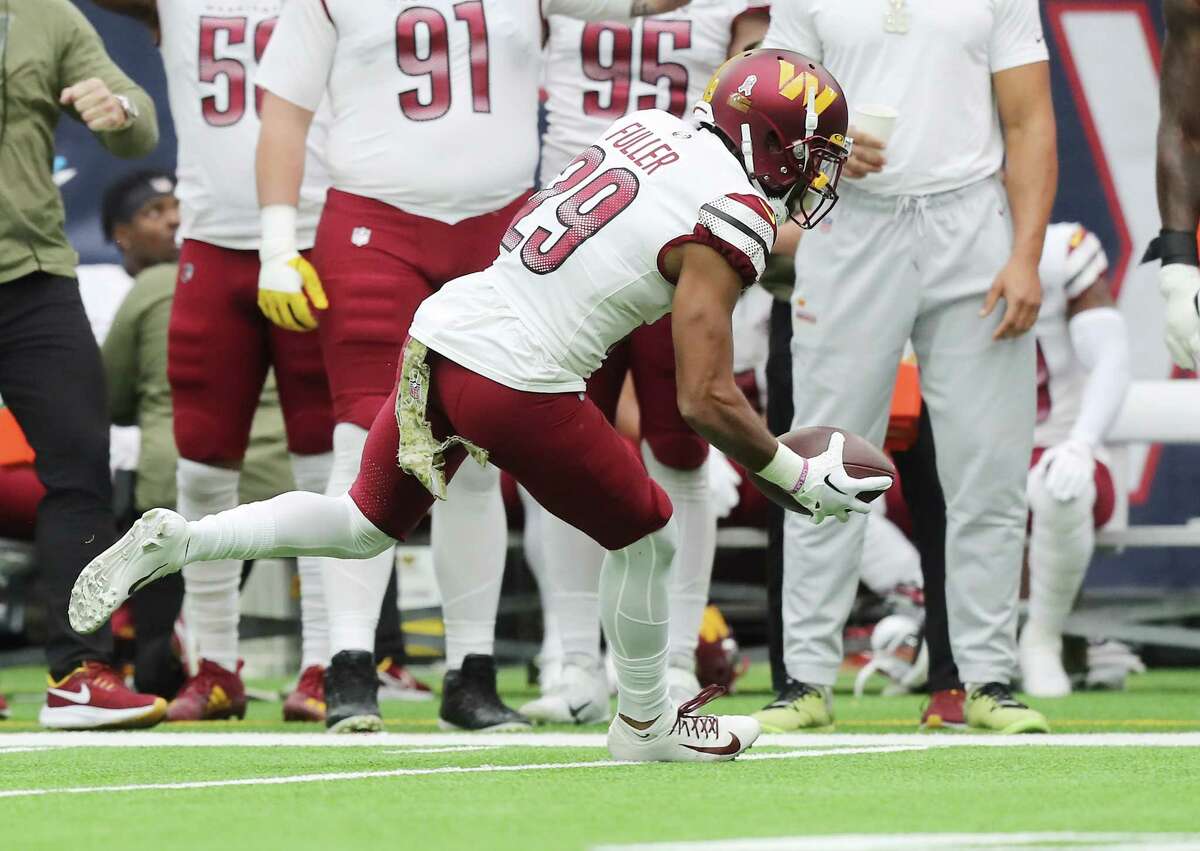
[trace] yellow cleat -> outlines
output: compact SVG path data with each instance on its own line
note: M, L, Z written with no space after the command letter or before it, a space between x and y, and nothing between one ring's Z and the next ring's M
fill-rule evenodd
M1010 687L1004 684L993 682L975 688L967 695L965 715L968 727L1006 734L1047 733L1051 730L1046 718L1039 712L1029 707L1015 698Z
M753 715L765 733L780 733L826 729L833 726L832 700L829 688L790 680L773 703Z

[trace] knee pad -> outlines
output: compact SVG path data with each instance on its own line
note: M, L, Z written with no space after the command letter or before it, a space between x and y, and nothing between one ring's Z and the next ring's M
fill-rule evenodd
M654 546L656 558L661 559L663 564L670 564L674 557L678 544L678 525L673 515L662 527L646 536L646 537Z
M685 471L696 470L703 465L708 455L708 443L697 434L689 430L670 433L645 435L644 440L654 458L667 467Z
M1062 501L1053 497L1046 488L1044 474L1039 470L1030 472L1026 488L1030 511L1033 516L1033 522L1053 531L1068 532L1082 525L1091 526L1093 521L1092 512L1096 497L1094 482L1090 481L1079 496L1072 500Z

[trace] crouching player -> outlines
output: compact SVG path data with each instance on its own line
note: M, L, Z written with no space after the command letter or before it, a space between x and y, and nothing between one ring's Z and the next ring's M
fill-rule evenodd
M736 461L791 492L817 521L869 510L858 494L890 486L889 477L851 478L841 463L842 439L814 458L802 458L771 436L734 383L731 354L731 313L741 291L761 274L774 239L777 216L793 216L811 228L837 201L836 187L849 149L845 98L833 77L810 59L788 51L762 49L733 58L712 78L693 122L657 110L621 118L518 211L491 268L453 281L425 301L415 315L392 396L371 426L357 479L347 496L332 497L296 492L189 523L170 511L150 512L120 541L87 567L74 587L69 615L76 630L96 630L129 592L186 564L216 559L305 554L364 559L391 545L422 518L461 464L491 461L512 474L541 505L606 547L600 587L603 626L615 659L619 686L618 713L609 730L609 747L615 758L640 761L731 760L756 740L760 726L752 718L692 714L722 690L709 688L676 708L667 694L668 572L677 542L669 499L584 391L586 378L600 366L607 351L637 327L672 312L680 410L693 428Z
M1062 632L1093 554L1096 529L1111 517L1116 494L1101 444L1123 402L1131 377L1126 325L1110 294L1105 253L1098 239L1079 224L1054 224L1047 231L1039 272L1043 287L1043 303L1035 328L1038 351L1038 423L1035 430L1035 451L1026 489L1032 516L1029 544L1029 618L1019 640L1019 661L1025 691L1040 698L1070 694L1070 682L1062 663Z

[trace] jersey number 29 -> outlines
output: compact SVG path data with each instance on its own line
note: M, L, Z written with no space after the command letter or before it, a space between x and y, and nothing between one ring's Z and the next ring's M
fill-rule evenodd
M540 275L548 274L558 269L580 245L597 233L632 203L639 191L639 182L633 171L619 166L596 173L605 158L604 149L594 146L584 151L567 166L553 184L533 194L516 214L501 242L502 249L512 253L519 245L521 262L531 271ZM564 229L556 234L539 224L526 238L517 226L549 199L566 195L555 210L557 219Z

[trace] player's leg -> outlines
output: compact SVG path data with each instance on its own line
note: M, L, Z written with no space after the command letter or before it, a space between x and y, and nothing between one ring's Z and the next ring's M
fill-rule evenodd
M539 505L542 546L546 561L546 584L548 588L549 616L557 625L564 666L556 688L545 690L542 697L522 707L521 712L534 721L565 723L591 723L606 720L610 717L607 677L600 655L600 575L604 559L604 549L582 531L550 513ZM631 346L624 340L611 350L603 365L587 381L587 395L609 422L615 421L618 404L627 372Z
M1011 697L1011 683L1016 667L1016 617L1026 520L1025 482L1032 441L1035 406L1035 344L1031 335L999 342L992 339L1001 311L983 320L978 316L983 297L1009 256L1011 233L1002 186L988 182L938 200L921 219L924 304L912 336L921 370L922 389L936 438L938 471L947 504L947 604L953 654L968 692L966 710L967 724L1010 732L1045 729L1045 719Z
M837 425L882 446L896 371L920 296L910 273L913 244L909 228L895 216L894 201L876 202L860 193L847 193L839 206L838 227L828 233L819 230L806 233L796 259L797 285L793 295L793 369L794 426ZM790 730L827 726L832 722L830 691L842 662L842 633L856 593L865 519L853 516L847 524L825 523L815 527L806 517L790 512L785 515L783 597L784 657L789 681L773 703L756 715L767 729Z
M1054 498L1045 487L1045 468L1034 467L1029 474L1027 493L1031 515L1028 556L1029 570L1029 615L1019 640L1019 660L1023 690L1037 697L1059 697L1071 693L1071 684L1062 662L1063 629L1076 600L1094 551L1095 529L1107 520L1096 516L1097 507L1111 515L1112 480L1107 468L1098 461L1093 482L1075 499L1064 501Z
M180 454L176 472L178 512L191 521L237 506L239 471L268 366L266 327L256 305L258 259L253 251L235 251L188 239L183 245L169 328L168 375L172 390L175 441ZM244 689L238 677L238 595L242 566L240 561L227 559L202 569L185 569L185 620L198 658L196 671L169 709L168 720L217 719L245 713Z
M269 342L294 478L298 489L315 493L325 493L333 463L332 443L333 421L332 405L318 338L315 334L300 334L271 326ZM323 671L329 660L329 622L320 559L303 557L297 560L300 583L301 627L301 682L284 704L284 720L324 720Z
M543 694L552 691L557 682L561 671L562 653L558 619L552 607L543 540L544 536L543 530L545 519L550 516L529 494L523 486L518 485L517 490L522 505L524 521L522 536L522 545L525 561L537 584L542 615L543 631L541 647L535 661L538 687ZM522 714L528 715L522 707Z
M666 493L647 476L637 457L592 403L573 394L532 394L504 388L443 359L434 364L433 382L453 404L446 412L455 432L488 449L493 462L512 473L542 505L563 520L579 528L608 550L601 575L601 612L607 638L613 651L619 682L618 713L609 732L609 750L622 759L684 761L730 759L749 746L758 735L758 724L749 718L709 716L713 720L698 724L690 713L715 695L707 691L676 711L668 696L666 673L668 646L668 574L674 553L676 534ZM528 441L530 431L539 435L539 441Z
M331 306L321 317L318 331L331 392L336 424L333 434L334 462L325 494L332 496L344 494L357 477L370 426L395 386L396 367L413 313L433 288L407 256L419 242L418 219L376 201L334 191L329 194L318 229L313 261L322 278ZM374 726L362 720L378 686L373 653L376 626L389 577L394 570L394 550L384 549L363 563L324 558L321 563L329 620L330 679L336 679L342 687L326 694L327 724L332 728L380 726L377 712ZM337 704L338 694L354 695L345 711ZM339 726L347 718L355 721Z
M680 703L699 689L695 656L701 619L707 602L716 548L716 515L710 504L707 467L708 444L683 421L676 402L675 366L670 315L653 324L636 329L631 336L631 369L639 405L642 442L642 456L650 476L662 486L670 498L679 532L679 544L670 578L671 622L669 672L673 699Z

